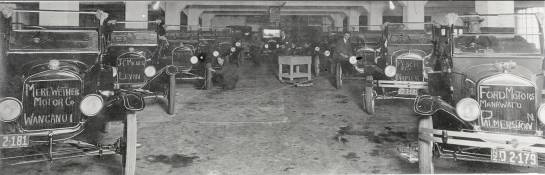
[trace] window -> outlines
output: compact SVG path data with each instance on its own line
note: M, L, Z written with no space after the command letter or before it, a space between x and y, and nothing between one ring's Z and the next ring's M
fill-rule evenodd
M530 43L531 43L535 44L536 48L540 48L541 43L540 42L539 35L534 35L539 33L539 27L540 27L535 17L529 15L527 16L517 16L516 21L516 33L521 35L523 37ZM531 8L518 9L517 8L516 13L543 13L545 8L541 7L533 7Z

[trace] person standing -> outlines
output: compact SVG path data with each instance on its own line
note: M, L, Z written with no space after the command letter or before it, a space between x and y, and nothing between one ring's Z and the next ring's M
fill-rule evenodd
M354 55L353 53L353 49L351 45L350 40L351 34L348 32L344 32L343 37L336 42L334 49L333 57L334 61L330 62L336 64L340 64L343 71L346 70L351 70L350 67L349 58Z

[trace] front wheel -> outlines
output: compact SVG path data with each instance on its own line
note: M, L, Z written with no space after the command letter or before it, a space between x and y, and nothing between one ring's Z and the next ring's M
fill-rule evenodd
M363 101L365 110L368 114L372 115L375 114L375 100L373 94L373 77L369 75L366 78L366 82L364 86L365 86L364 93L364 97Z
M422 136L419 136L418 140L419 152L418 150L419 169L420 173L427 174L433 174L434 172L434 168L432 158L433 160L433 142L434 141L430 140L434 136L428 131L425 130L429 129L433 129L433 124L432 117L430 116L425 116L420 119L418 127L419 133L419 135L422 135L427 138L422 138Z
M137 127L137 123L136 114L132 112L131 112L126 115L126 116L124 128L124 133L123 137L124 145L124 150L122 155L123 157L122 161L123 167L123 175L133 175L135 174L136 164L136 157Z
M206 74L205 76L204 89L208 90L211 89L213 84L212 79L212 73L211 69L212 67L211 63L206 63L205 68L205 74Z
M319 56L315 56L314 59L313 64L314 62L314 74L316 77L319 76L320 70L320 63Z
M335 87L338 89L342 88L342 68L340 63L336 63L335 72Z

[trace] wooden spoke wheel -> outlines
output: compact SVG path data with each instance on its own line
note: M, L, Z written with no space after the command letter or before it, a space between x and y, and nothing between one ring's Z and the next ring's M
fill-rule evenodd
M169 82L168 87L166 93L167 102L168 114L173 115L175 112L175 108L176 86L176 81L175 74L171 75L169 75Z
M206 75L205 76L204 89L208 90L212 88L213 84L212 79L212 71L210 70L212 67L211 63L206 63L205 67L205 71Z
M342 88L342 68L340 63L336 63L335 72L335 87L338 89Z
M369 76L366 76L364 87L365 87L364 92L363 102L364 106L366 112L371 115L375 114L375 100L373 86L373 78L371 75L367 75Z

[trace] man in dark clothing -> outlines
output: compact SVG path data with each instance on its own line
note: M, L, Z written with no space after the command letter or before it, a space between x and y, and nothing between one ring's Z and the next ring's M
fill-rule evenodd
M238 69L236 64L232 63L221 58L218 58L218 64L222 65L222 68L218 70L213 70L215 69L211 68L214 73L212 80L214 83L218 83L225 90L231 90L235 88L237 83L239 79L239 74Z
M352 70L351 67L352 66L349 62L349 58L354 55L352 45L351 47L350 39L351 35L348 31L343 34L343 38L340 39L336 42L333 55L333 59L335 59L330 63L337 63L341 64L342 70L344 72L348 72Z

